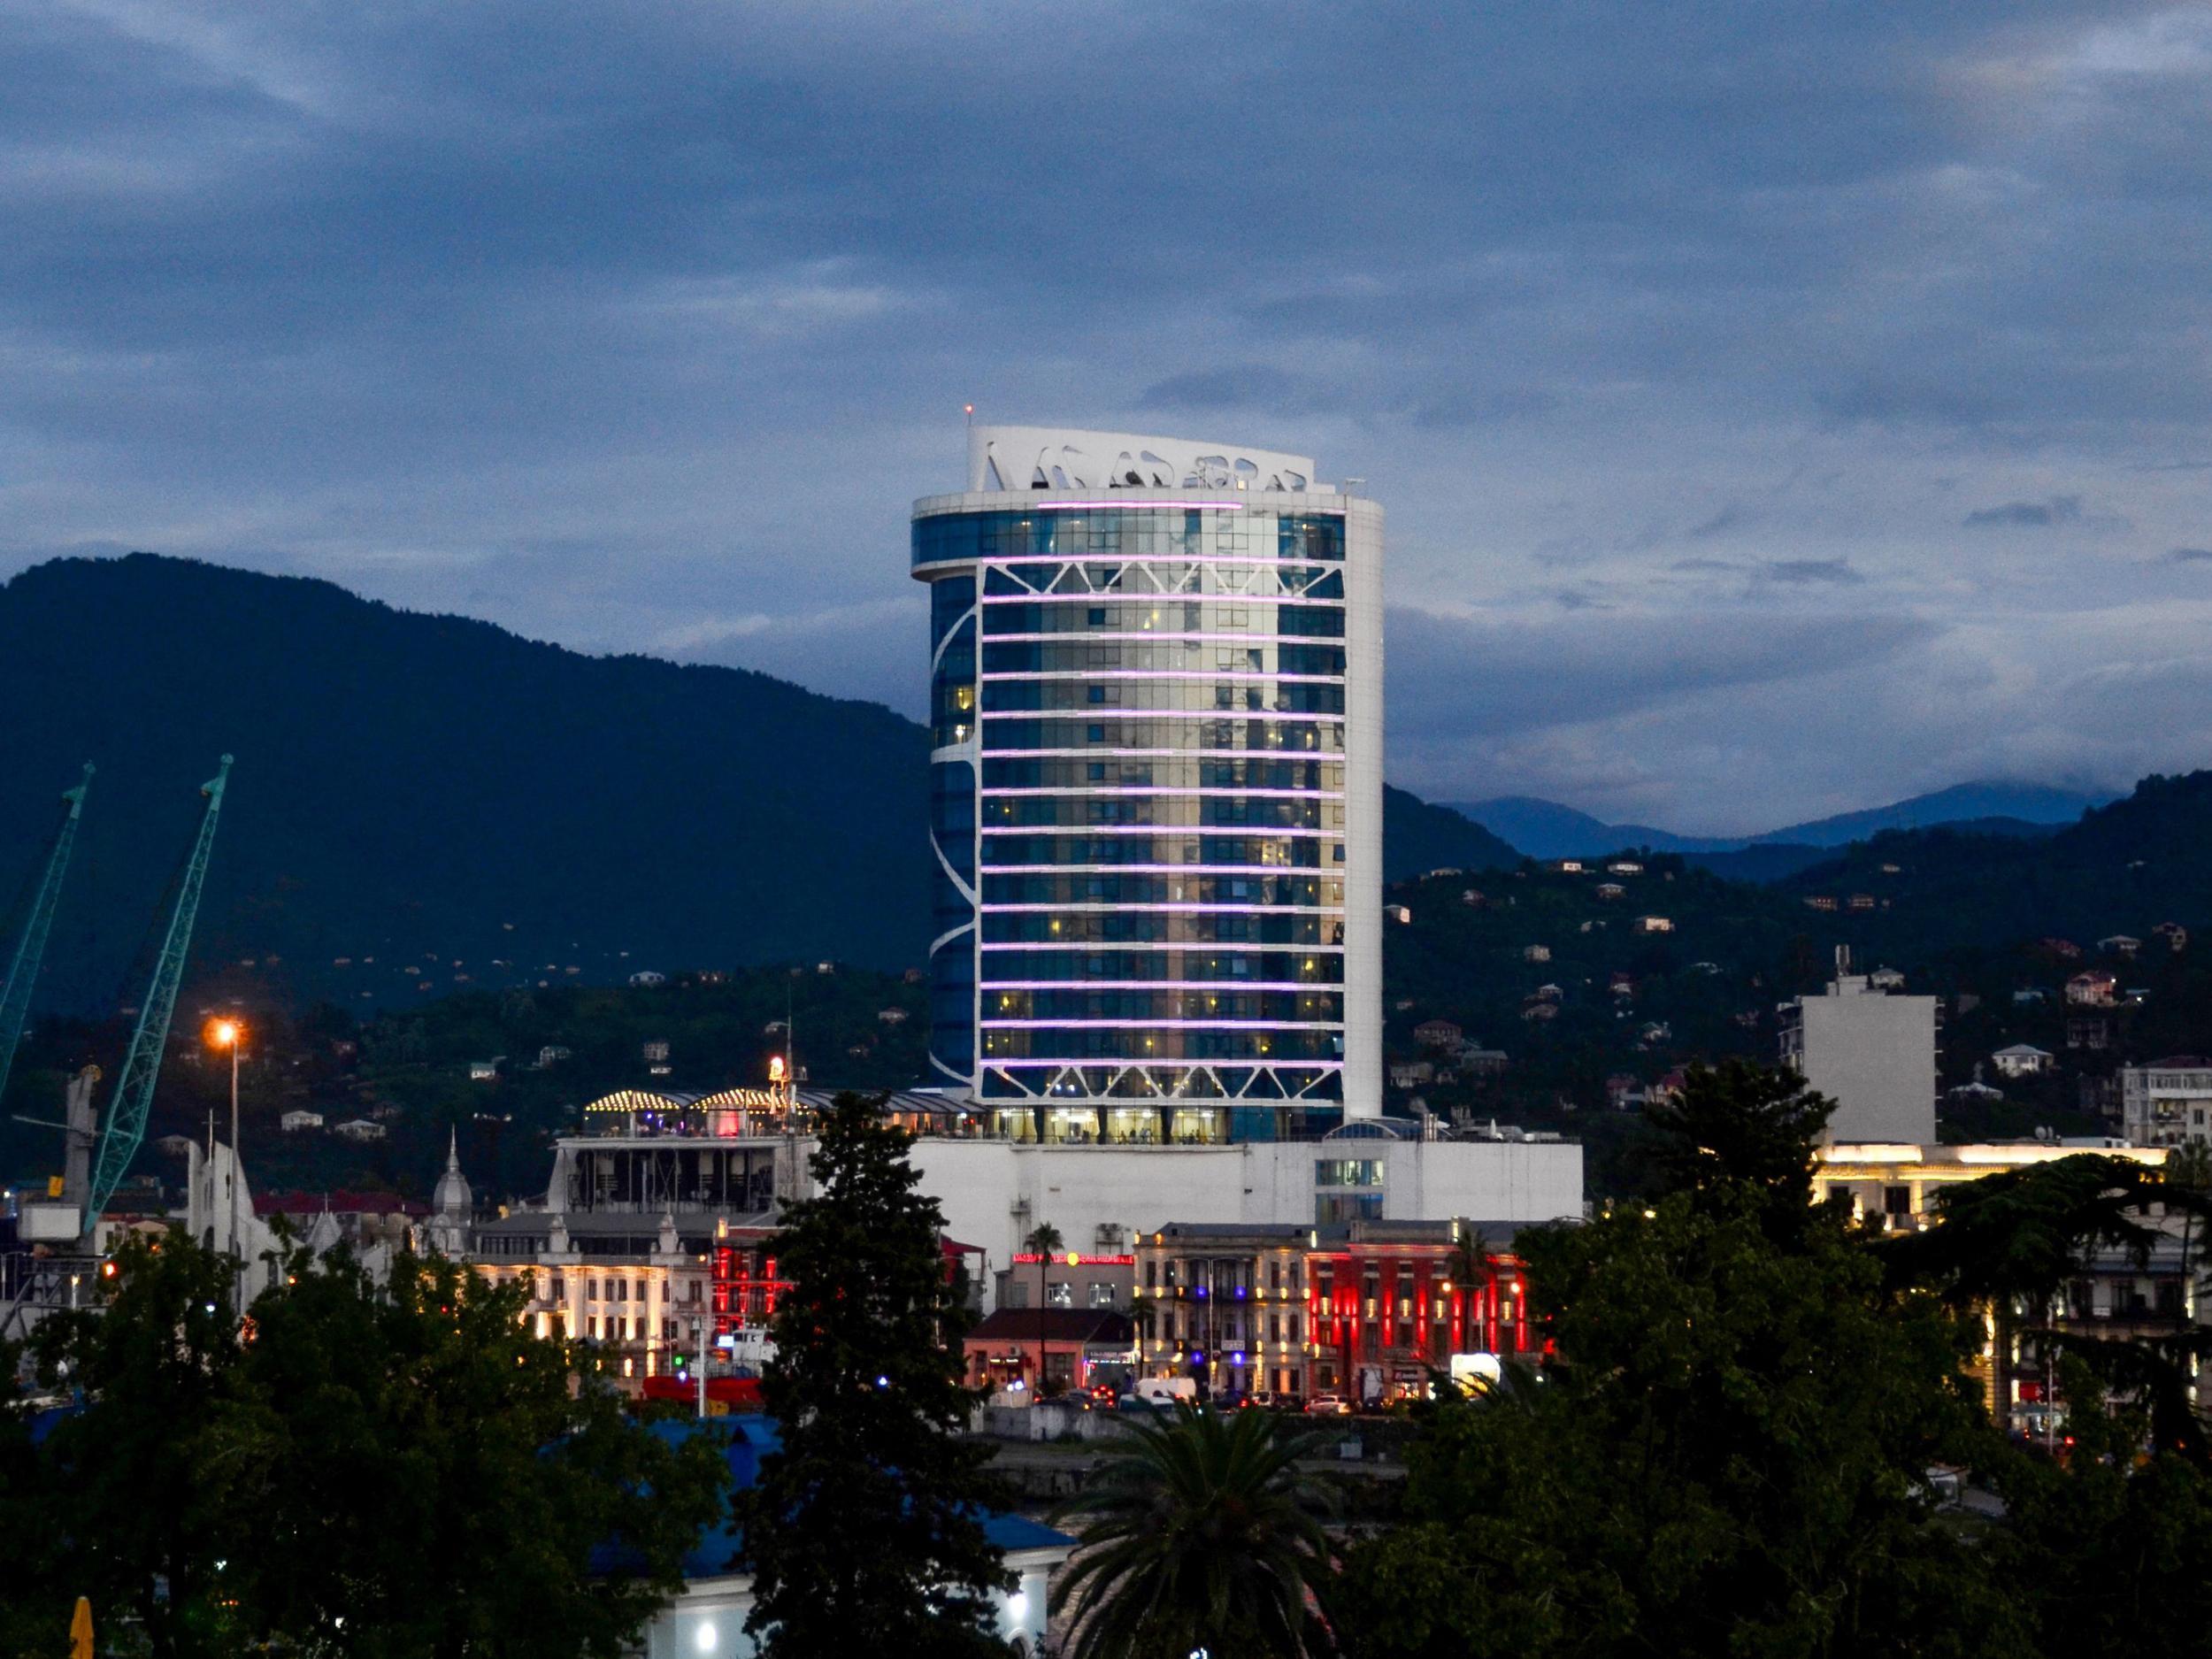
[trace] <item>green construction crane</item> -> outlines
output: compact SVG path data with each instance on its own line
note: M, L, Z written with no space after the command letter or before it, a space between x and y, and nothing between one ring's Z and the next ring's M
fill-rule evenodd
M218 776L202 787L207 803L146 997L140 1012L108 1111L81 1224L88 1236L126 1174L142 1143L181 978L233 756L224 755Z
M6 975L0 984L0 1095L4 1095L21 1036L68 860L72 851L94 766L86 763L81 781L61 795L66 809Z

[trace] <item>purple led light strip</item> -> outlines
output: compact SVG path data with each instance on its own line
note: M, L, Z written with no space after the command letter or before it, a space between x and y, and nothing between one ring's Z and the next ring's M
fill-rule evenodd
M1224 1019L1079 1018L999 1020L987 1018L979 1022L982 1029L1001 1030L1171 1030L1332 1031L1343 1029L1342 1021L1266 1021Z
M981 786L979 792L983 797L1028 797L1064 795L1080 799L1116 798L1125 796L1225 797L1315 800L1343 800L1343 791L1310 790L1233 786L1187 787L1118 784L1103 780L1057 786Z
M1149 980L1060 979L1056 980L987 980L979 987L984 991L1106 990L1167 991L1218 995L1243 991L1272 992L1296 992L1313 995L1340 994L1342 987L1340 981Z
M1108 941L1112 950L1143 950L1172 951L1194 954L1202 951L1216 955L1246 956L1270 952L1332 955L1343 954L1346 946L1321 944L1257 946L1251 949L1223 951L1217 944L1210 941L1188 942L1143 941ZM980 948L985 950L1077 950L1081 954L1103 954L1102 950L1086 949L1079 941L987 941Z
M1344 905L1187 905L1179 901L1152 905L1110 905L1072 898L1064 905L1007 905L991 901L977 907L986 916L1043 916L1056 911L1063 916L1344 916Z
M1219 835L1225 832L1243 839L1316 839L1345 834L1343 831L1296 826L1182 826L1120 825L1043 826L985 825L979 826L979 834L1047 834L1078 832L1086 836L1103 834L1157 834L1200 833Z
M1259 710L1196 710L1125 708L1120 705L1092 709L1085 707L1054 710L988 710L980 711L983 719L1056 718L1092 725L1102 720L1128 718L1149 719L1225 720L1244 723L1256 720L1283 723L1343 722L1348 718L1341 713ZM1210 674L1198 678L1218 678Z
M1349 676L1290 672L1233 668L1210 670L1100 668L1094 670L1069 669L1046 670L986 671L977 677L983 682L1045 682L1103 680L1213 680L1219 681L1344 684Z
M1292 644L1341 644L1344 636L1321 636L1250 633L1193 633L1164 628L1128 633L1098 633L1073 630L1053 633L987 633L983 637L987 642L1029 642L1085 645L1110 641L1127 643L1177 644L1188 641Z
M1012 1076L1049 1071L1149 1069L1187 1071L1227 1067L1262 1069L1282 1075L1342 1071L1343 1061L1327 1059L1286 1058L1265 1056L1225 1058L1215 1056L1187 1059L1093 1056L1073 1059L1045 1059L985 1055L978 1057L984 1068ZM1071 1110L1091 1110L1094 1101L1110 1110L1148 1110L1169 1104L1179 1110L1205 1110L1243 1105L1288 1107L1301 1104L1331 1106L1340 1103L1301 1094L1288 1096L1195 1096L1164 1093L1145 1097L1114 1096L1103 1099L1084 1093L1015 1096L988 1095L990 1110L1021 1110L1038 1106Z
M984 865L981 872L987 876L1294 876L1302 880L1314 880L1321 872L1308 865Z
M1289 761L1305 765L1344 765L1345 757L1340 750L1114 750L1102 746L1074 750L989 750L989 755L1033 755L1057 761Z

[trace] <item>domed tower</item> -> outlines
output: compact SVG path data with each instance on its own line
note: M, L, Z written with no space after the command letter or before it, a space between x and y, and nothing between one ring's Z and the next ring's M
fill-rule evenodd
M426 1228L433 1248L451 1259L465 1254L473 1205L473 1192L457 1161L457 1129L449 1139L449 1161L434 1190L432 1214Z

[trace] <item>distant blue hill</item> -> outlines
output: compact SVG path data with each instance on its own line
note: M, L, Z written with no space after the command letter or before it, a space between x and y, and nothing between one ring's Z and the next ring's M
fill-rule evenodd
M1959 785L1893 803L1740 837L1687 837L1647 825L1611 824L1571 807L1536 797L1509 796L1454 805L1454 809L1528 856L1537 857L1593 856L1632 847L1682 853L1722 872L1755 879L1774 879L1816 862L1818 854L1886 830L1970 826L1979 833L2037 833L2075 823L2087 809L2106 804L2116 797L2032 783L1989 781ZM1761 856L1729 859L1748 849L1766 849Z

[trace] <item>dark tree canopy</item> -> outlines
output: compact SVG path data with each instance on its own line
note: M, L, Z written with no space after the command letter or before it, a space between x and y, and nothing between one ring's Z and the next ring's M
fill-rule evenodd
M1826 1104L1800 1100L1797 1081L1744 1070L1704 1074L1667 1127L1682 1141L1678 1190L1644 1204L1621 1205L1584 1225L1522 1233L1532 1304L1552 1339L1551 1363L1475 1400L1439 1404L1411 1457L1405 1524L1354 1548L1334 1603L1348 1646L1363 1656L1532 1655L1965 1654L2016 1623L1971 1555L1937 1518L1923 1477L1932 1463L1974 1461L1993 1446L1963 1367L1973 1328L1932 1298L1893 1299L1865 1241L1839 1213L1809 1205L1803 1165Z
M960 1340L967 1321L941 1249L941 1213L918 1191L905 1133L883 1121L876 1102L844 1094L822 1123L811 1167L817 1195L787 1207L779 1258L794 1287L779 1306L763 1391L783 1440L742 1504L745 1562L755 1576L756 1604L747 1627L760 1635L767 1659L833 1659L866 1651L917 1659L1005 1653L990 1593L1015 1583L984 1530L981 1509L1005 1499L987 1471L990 1450L961 1439L978 1395L964 1385Z
M37 1349L49 1378L84 1388L86 1409L61 1422L36 1453L39 1515L55 1539L48 1571L0 1575L0 1603L68 1611L77 1594L89 1594L103 1628L127 1611L157 1655L230 1655L258 1645L379 1659L473 1655L617 1655L679 1586L681 1556L718 1508L727 1470L704 1446L674 1451L624 1415L613 1395L588 1381L577 1392L567 1346L528 1333L521 1287L495 1288L464 1267L403 1256L381 1288L342 1253L317 1263L302 1253L251 1309L251 1340L242 1342L227 1309L230 1263L177 1232L157 1243L125 1243L103 1312L58 1317L39 1327Z

